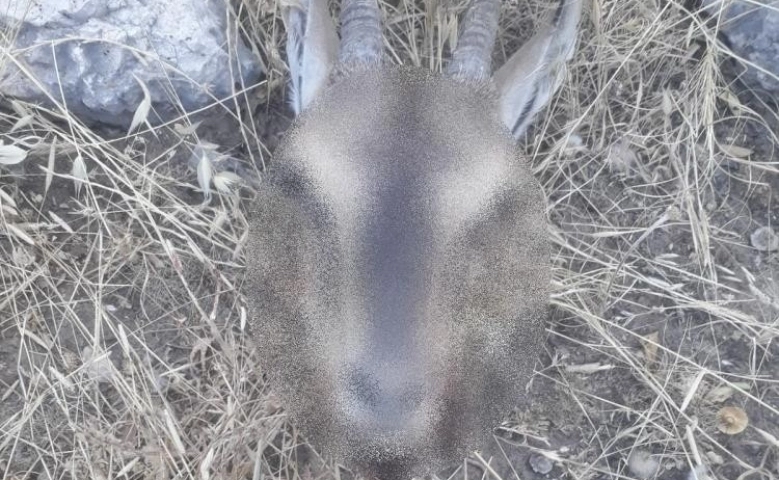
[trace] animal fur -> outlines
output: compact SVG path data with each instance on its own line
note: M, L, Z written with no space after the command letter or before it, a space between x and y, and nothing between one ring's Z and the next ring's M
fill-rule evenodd
M250 305L251 330L257 342L264 371L296 423L315 446L376 477L391 480L430 473L460 460L467 452L482 446L500 420L518 402L531 375L543 335L550 280L549 255L543 192L498 113L497 97L492 90L414 68L378 66L349 73L324 90L296 121L281 144L251 213L245 291Z

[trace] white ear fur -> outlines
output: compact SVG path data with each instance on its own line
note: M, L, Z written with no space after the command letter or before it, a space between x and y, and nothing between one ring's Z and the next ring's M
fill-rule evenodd
M336 61L338 53L338 39L335 27L327 5L327 0L296 0L288 3L283 12L283 17L287 33L287 57L291 78L290 102L296 115L301 113L313 100L319 92L327 83L331 71Z
M577 34L577 28L584 0L560 0L560 4L552 16L538 32L531 38L494 74L493 78L500 95L500 114L503 121L515 137L519 138L524 132L536 113L545 107L562 82L566 68L566 62L572 57Z

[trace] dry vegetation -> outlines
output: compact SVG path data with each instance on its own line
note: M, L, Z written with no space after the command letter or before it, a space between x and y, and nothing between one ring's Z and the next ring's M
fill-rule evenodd
M539 402L514 412L497 432L495 444L464 462L454 476L533 479L526 456L532 453L535 467L550 459L550 478L776 479L779 473L779 253L754 249L750 237L759 227L777 224L773 195L779 192L777 108L758 96L740 96L721 71L732 59L717 39L717 24L694 17L680 0L589 0L579 49L563 89L526 140L526 149L548 194L556 286L546 350L530 389ZM7 102L0 114L0 139L28 153L18 166L0 168L0 479L336 478L350 475L312 453L263 384L245 328L241 244L247 227L243 211L261 167L290 119L284 103L283 27L275 4L244 0L236 17L269 71L265 82L235 94L238 113L216 112L200 125L187 118L132 134L87 128L65 111ZM385 2L386 34L393 59L439 70L457 30L456 15L464 2L394 0ZM509 52L525 38L544 5L506 2L499 52ZM245 178L243 189L224 168L237 166ZM747 413L748 425L739 433L740 411ZM205 141L220 144L217 156Z

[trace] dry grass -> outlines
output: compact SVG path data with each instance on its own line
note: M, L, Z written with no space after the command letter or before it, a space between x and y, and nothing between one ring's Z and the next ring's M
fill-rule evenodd
M567 478L633 478L658 466L662 478L776 478L779 474L779 257L750 247L750 232L777 220L770 192L779 189L775 107L759 107L762 117L739 99L720 71L728 55L716 39L716 27L691 15L680 1L591 0L578 52L565 86L525 143L549 196L549 214L555 245L555 292L549 340L533 388L549 385L560 394L557 415L516 414L504 425L500 453L517 447L544 452ZM4 143L21 140L28 155L21 170L0 169L0 478L240 479L338 477L345 473L316 459L265 388L254 364L242 298L241 243L247 229L238 190L224 187L233 178L215 177L208 162L189 160L205 139L239 151L249 176L264 162L277 137L284 88L283 33L278 9L271 3L246 2L239 7L240 24L269 70L264 83L235 95L236 114L223 114L237 140L230 146L206 123L195 129L186 119L127 136L91 131L66 112L19 104L0 113ZM384 4L391 55L397 60L439 70L455 34L462 3L397 1ZM511 52L542 9L522 2L505 7L499 52ZM751 419L746 431L729 437L718 430L717 411L726 404L742 407ZM523 466L500 470L502 458L482 452L460 471L512 478ZM209 179L215 184L209 202L203 202Z

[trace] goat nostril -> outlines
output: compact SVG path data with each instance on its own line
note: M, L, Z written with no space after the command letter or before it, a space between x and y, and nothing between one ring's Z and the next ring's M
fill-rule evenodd
M401 397L400 398L401 404L405 406L410 410L414 410L420 407L424 396L424 392L421 385L410 385L405 388Z
M378 373L369 372L361 368L350 368L345 377L344 387L354 406L373 419L382 423L400 421L420 408L424 398L424 389L421 383L411 381L403 376L402 372L385 371Z
M372 408L376 408L379 402L379 385L376 378L361 369L357 368L351 370L348 374L346 381L346 386L347 390L360 404Z

